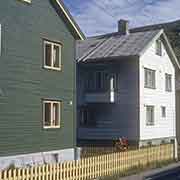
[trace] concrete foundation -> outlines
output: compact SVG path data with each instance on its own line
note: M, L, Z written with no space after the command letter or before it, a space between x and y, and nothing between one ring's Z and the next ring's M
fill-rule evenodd
M18 155L16 156L0 157L0 170L9 169L7 168L14 167L19 168L33 166L47 164L58 163L66 161L71 161L76 159L75 156L75 149L73 148L71 149L67 149L55 151L46 152L42 152L30 154Z

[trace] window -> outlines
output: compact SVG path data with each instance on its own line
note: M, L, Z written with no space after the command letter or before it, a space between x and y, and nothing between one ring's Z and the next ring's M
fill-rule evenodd
M55 43L47 41L44 41L44 67L48 69L59 70L61 70L61 53L62 45L60 44Z
M171 92L172 90L172 75L168 74L165 74L165 87L166 91Z
M118 85L118 74L105 72L103 71L97 71L93 72L89 72L87 75L86 88L88 91L103 91L110 90L114 89L113 90L117 89Z
M153 126L154 124L154 106L146 106L146 125L149 126Z
M91 107L87 107L89 106L85 107L81 107L79 112L80 114L79 113L80 117L80 126L83 127L95 127L96 125L96 121L95 117L97 113L96 114L96 110Z
M161 106L161 113L162 113L161 115L164 119L166 116L166 107L165 106Z
M89 119L89 111L86 109L81 109L80 114L80 124L81 126L85 126L88 125Z
M162 56L162 43L160 39L159 38L156 42L156 53L158 56Z
M145 68L144 71L145 69L145 87L148 88L153 88L154 90L155 86L155 70L153 70Z
M61 102L53 101L43 101L43 124L44 128L59 128L60 126L60 120L61 106Z
M95 86L97 90L99 90L103 89L104 85L104 72L95 72Z

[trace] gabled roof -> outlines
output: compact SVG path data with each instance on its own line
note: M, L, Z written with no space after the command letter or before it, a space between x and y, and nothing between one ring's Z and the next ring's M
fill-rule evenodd
M66 24L67 24L75 38L78 39L82 40L85 39L85 35L82 32L77 24L74 20L67 8L65 6L63 2L61 1L63 0L51 0L51 2L57 12L64 20Z
M96 62L103 61L101 62L109 61L109 59L113 59L116 60L121 57L125 58L126 57L140 57L146 50L149 46L151 46L154 41L161 37L162 40L165 46L167 52L171 59L174 66L180 69L180 66L178 61L170 44L166 35L162 29L157 29L159 30L153 30L138 32L131 33L126 35L123 35L119 33L113 33L105 35L98 36L87 39L83 41L77 41L76 50L76 55L77 62L81 63Z
M120 34L118 33L114 33L90 38L83 41L77 41L77 53L76 51L78 63L79 62L85 62L90 61L95 59L112 58L116 57L133 56L139 56L144 49L152 40L155 37L160 33L163 31L159 30L155 30L153 31L148 31L142 32L132 33L125 35Z
M147 31L151 30L164 29L165 32L171 44L171 46L172 46L177 58L178 58L179 63L180 61L180 20L178 20L176 21L170 22L158 24L150 25L139 27L134 28L129 31L134 32L138 32Z

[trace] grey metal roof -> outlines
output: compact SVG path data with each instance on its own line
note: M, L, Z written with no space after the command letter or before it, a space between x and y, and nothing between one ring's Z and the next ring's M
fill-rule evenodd
M76 51L76 58L78 62L84 62L97 59L101 59L118 57L125 56L133 56L140 55L140 54L144 49L161 30L150 30L152 31L137 32L124 35L118 33L114 33L90 38L83 41L77 41Z

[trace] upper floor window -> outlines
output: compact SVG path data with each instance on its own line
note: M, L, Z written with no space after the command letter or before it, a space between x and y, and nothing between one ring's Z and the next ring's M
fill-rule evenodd
M154 124L154 106L146 106L146 125L149 126L153 126Z
M62 46L61 44L48 41L44 41L44 68L56 70L61 70L61 52Z
M151 70L151 69L146 68L144 69L145 73L145 80L144 84L145 82L145 87L148 88L153 88L154 90L155 86L155 70Z
M118 79L118 75L115 73L110 73L102 71L96 71L94 72L90 72L87 74L86 89L89 91L100 91L113 90L117 89Z
M157 40L156 41L156 53L158 56L162 56L162 43L160 39L159 39Z
M166 91L167 91L171 92L172 90L172 75L171 74L167 74L166 72L165 77L165 87Z
M59 128L60 126L60 120L61 106L61 102L57 101L56 101L47 100L43 101L43 124L44 128Z
M161 106L161 115L164 119L166 116L166 107L165 106Z

